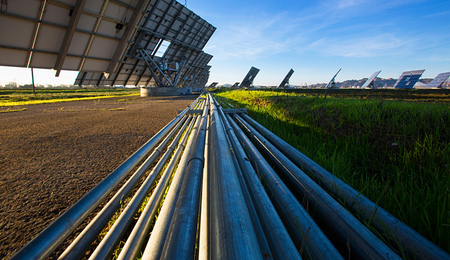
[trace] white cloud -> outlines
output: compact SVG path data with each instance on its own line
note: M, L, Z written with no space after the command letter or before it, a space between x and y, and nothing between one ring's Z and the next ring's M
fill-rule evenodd
M443 12L439 12L423 16L422 19L427 19L439 17L448 16L450 13L450 11L441 11Z
M405 62L429 53L429 49L433 49L447 42L445 35L439 37L415 27L407 28L406 16L390 15L392 10L425 0L322 0L313 5L295 10L281 10L269 14L254 10L250 14L236 13L228 14L227 20L219 26L205 51L214 55L214 61L223 64L244 64L248 65L257 61L258 67L265 63L267 68L276 67L283 63L283 59L288 59L289 65L294 64L300 69L313 64L322 68L328 65L320 61L326 61L332 63L347 64L347 66L364 63L369 57L371 61L385 64L379 60L393 59ZM443 60L438 57L433 57L433 60Z
M282 13L274 16L258 15L259 19L255 19L255 16L244 18L236 22L230 21L230 23L218 29L208 45L205 47L205 51L215 53L215 59L224 60L239 58L251 59L257 57L269 55L286 51L292 43L292 40L297 37L290 37L290 33L296 29L289 26L289 20L285 13Z
M365 4L371 1L355 0L332 0L334 1L329 1L325 4L331 8L336 9L342 10L345 9L354 8L362 5Z
M367 21L361 24L347 23L339 24L355 16L362 16L370 12L375 12L396 7L415 0L328 0L307 9L287 11L274 14L255 12L250 15L236 14L230 15L226 23L222 24L204 50L214 54L216 60L245 59L254 59L280 53L292 53L301 54L311 50L335 56L336 55L348 57L372 57L378 55L394 54L401 51L400 49L409 46L400 36L394 36L396 29L390 26L388 21ZM375 31L376 35L372 36L373 32L364 31L360 28L369 28ZM343 30L345 33L338 33ZM335 33L334 38L331 33ZM340 36L345 34L345 38Z
M360 38L356 38L341 40L336 40L324 38L317 40L310 45L310 49L324 54L328 56L339 56L357 58L363 58L379 56L397 55L410 53L411 51L409 43L391 34L381 34L372 36Z
M393 9L400 8L416 3L422 2L427 0L323 0L317 6L317 10L326 15L325 17L332 20L352 17L367 17L381 13Z
M435 54L425 57L421 57L417 58L418 61L423 62L434 62L438 63L443 62L450 62L450 57L446 55L440 54Z

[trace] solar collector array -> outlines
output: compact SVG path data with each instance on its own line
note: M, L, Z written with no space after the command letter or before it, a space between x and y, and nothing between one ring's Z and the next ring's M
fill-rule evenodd
M397 81L394 86L394 88L413 88L420 78L425 70L426 69L421 69L423 70L419 70L407 71L403 72L400 77Z
M156 84L152 73L143 58L138 52L139 49L145 50L149 54L153 60L166 68L165 76L174 77L172 74L177 73L176 69L184 63L184 67L180 73L180 80L176 86L186 85L184 81L186 76L198 73L199 70L203 70L212 57L208 54L208 60L205 64L205 54L202 50L216 29L207 22L182 5L175 1L162 0L153 2L149 7L147 13L123 62L116 73L112 75L107 79L102 79L100 85L145 85ZM103 75L93 73L88 81L85 79L82 81L84 85L96 85L98 80ZM156 56L157 52L161 47L163 41L171 42L162 56ZM155 70L156 76L162 76L160 71ZM77 80L77 85L81 82Z
M75 84L84 85L147 85L153 82L153 76L146 63L138 53L138 49L143 49L152 55L156 54L162 40L170 43L161 57L154 57L155 61L167 64L175 70L180 63L185 64L180 76L198 73L198 68L194 68L192 64L202 57L202 50L214 32L216 28L175 0L158 0L154 1L144 0L49 0L45 1L27 0L10 1L0 15L0 65L52 69L59 70L75 70L80 71ZM208 68L203 63L203 70Z
M426 85L426 87L433 88L440 88L443 84L450 76L450 72L444 72L446 73L441 73L436 76L431 82Z
M117 1L73 1L53 1L19 0L8 2L7 10L0 13L0 32L1 36L0 43L0 65L11 66L56 69L57 61L60 56L65 55L61 69L68 70L91 70L106 71L121 40L126 28L127 23L132 16L135 6L131 6L133 0ZM70 42L65 42L65 37L72 32L74 36ZM72 25L71 20L76 15L80 16L79 21ZM124 24L123 30L116 30L116 24ZM80 7L79 13L75 10ZM62 52L67 45L68 49Z

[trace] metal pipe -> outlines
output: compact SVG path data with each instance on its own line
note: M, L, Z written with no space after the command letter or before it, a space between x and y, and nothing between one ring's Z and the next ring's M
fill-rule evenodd
M394 241L394 245L401 244L408 252L410 258L425 259L450 259L450 255L388 212L344 182L283 140L274 134L250 117L244 114L240 115L266 138L276 147L284 153L289 159L319 182L321 186L345 204L355 215L359 216L369 223L379 232L388 236Z
M189 123L190 119L187 119L172 142L149 175L147 177L144 182L123 211L97 247L89 259L104 259L109 258L112 253L127 229L130 223L146 196L146 195L155 182L167 161L168 161L183 133ZM166 139L170 139L173 135L169 135Z
M211 185L211 203L211 232L210 236L211 258L216 259L263 259L258 242L244 198L243 192L241 189L236 170L219 113L212 99L210 98L211 115L210 128L209 126L211 146L210 155L211 163L209 174Z
M240 130L236 123L227 115L228 120L236 135L247 154L252 164L269 194L272 201L278 213L296 246L303 249L303 256L314 259L343 259L337 250L323 233L292 193L283 182L244 133Z
M160 257L167 259L192 259L194 254L197 230L198 216L201 188L201 184L204 162L205 139L206 135L207 119L209 107L208 102L206 102L201 119L200 128L196 134L192 149L185 169L185 175L183 180L171 223L163 249Z
M177 171L175 173L170 187L156 222L149 240L145 248L142 258L143 260L148 259L160 259L161 254L170 224L174 213L174 209L179 193L181 186L181 181L183 180L185 172L185 167L187 163L194 138L199 127L200 121L200 117L197 116L195 126L191 132L190 136L182 157L178 165Z
M235 154L233 154L233 160L236 167L237 175L244 197L245 203L247 207L250 217L251 221L258 243L261 254L264 260L270 260L274 259L274 258L272 253L262 226L249 192L246 184L243 178L244 172L243 174L243 169L240 168L238 161ZM229 144L230 149L232 144ZM273 234L268 234L269 237Z
M165 191L169 184L170 178L178 162L185 147L190 132L194 124L194 120L191 120L189 126L182 139L177 146L175 152L157 185L146 205L136 224L130 234L123 248L118 257L118 260L133 259L138 258L139 251L145 242L145 238L149 231L151 223L155 216L162 199Z
M247 169L240 167L237 156L236 151L232 150L234 149L231 142L231 137L228 130L232 130L229 125L225 116L222 108L215 98L214 102L217 106L227 139L230 150L233 158L233 162L236 167L237 175L244 197L251 220L258 242L261 253L264 259L268 260L274 258L272 253L261 223L260 218L259 218L247 186L244 179L243 175L248 174ZM273 235L268 233L268 237Z
M210 189L210 179L208 175L210 164L210 156L209 152L210 146L210 132L208 127L206 133L205 144L205 154L204 152L205 162L203 172L202 189L201 198L200 221L199 244L199 249L198 258L201 260L206 260L211 259L209 240L210 234ZM208 116L208 126L210 125L209 118Z
M137 258L169 184L174 168L178 167L144 252L142 259L240 258L247 259L301 259L300 254L310 259L342 259L341 255L324 234L322 230L333 231L338 243L350 245L352 257L383 259L397 259L397 255L297 167L302 167L317 178L330 193L339 198L353 211L357 211L383 233L393 234L407 249L410 257L433 259L450 259L448 254L430 242L412 249L408 241L418 244L417 233L350 187L247 116L234 116L244 131L225 113L211 95L204 98L199 97L187 108L65 213L15 255L12 259L40 259L49 255L136 166L148 157L63 254L61 258L80 258L100 231L150 166L162 153L172 137L176 136L113 226L91 256L91 259L108 258L120 239L127 240L118 258L122 260ZM142 213L128 238L122 238L139 206L156 180L167 161L167 166ZM297 199L296 195L306 201L319 220L323 220L325 229L320 229ZM202 108L202 116L187 117L188 110ZM281 176L273 170L271 165L262 157L261 152L274 163ZM272 141L274 146L249 125L251 124ZM254 140L254 146L244 132ZM226 113L239 113L228 110ZM190 110L189 114L199 112Z
M183 117L178 123L152 153L136 171L130 178L116 193L95 217L83 230L64 252L59 257L59 259L78 259L83 256L85 252L105 226L123 202L128 196L137 183L144 175L153 162L158 158L165 148L172 137L177 131L187 117ZM151 178L156 179L157 174L153 174Z
M228 121L222 111L220 110L226 130L230 139L233 149L239 164L244 174L243 175L244 180L249 190L249 193L254 204L263 229L267 236L266 237L270 247L272 254L275 259L301 259L300 255L282 221L271 201L256 173L238 140Z
M11 258L12 259L43 259L50 255L71 233L106 197L127 175L135 166L139 164L164 137L181 119L194 104L198 101L199 98L184 110L175 118L156 134L139 149L90 191L59 217Z
M247 134L249 134L258 147L276 164L283 177L296 195L306 198L313 203L310 207L316 210L315 211L339 237L342 243L349 243L351 247L351 255L355 254L362 258L369 256L378 259L400 259L394 252L352 215L340 204L335 200L285 156L276 148L239 116L235 115L234 117Z
M245 168L241 168L237 158L237 153L233 150L230 137L228 131L229 126L230 125L226 126L227 122L220 105L216 105L218 106L221 119L224 125L224 131L226 132L227 136L228 145L230 148L233 159L234 165L236 166L237 176L241 187L251 220L256 236L263 259L269 260L274 258L264 231L259 217L255 208L255 204L253 202L246 183L243 176L244 175L248 174Z

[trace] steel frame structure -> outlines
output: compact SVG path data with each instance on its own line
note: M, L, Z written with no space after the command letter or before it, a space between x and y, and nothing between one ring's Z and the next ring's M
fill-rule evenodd
M9 2L0 14L0 65L35 68L55 69L57 77L62 69L80 71L75 84L82 85L155 85L165 87L174 87L178 84L169 84L165 79L178 75L178 83L184 84L183 78L192 75L208 73L202 71L208 69L207 64L212 56L206 55L202 50L214 32L216 28L175 0L39 0L18 0ZM165 70L157 70L155 66L149 66L149 57L157 64L171 67ZM163 42L169 43L167 48L161 55L157 56ZM142 49L149 55L142 56Z
M50 69L55 69L57 76L61 70L71 70L86 71L93 70L111 73L119 58L126 48L128 42L143 14L143 11L150 0L96 0L92 1L80 0L57 1L53 0L19 0L8 2L7 9L0 12L0 22L2 26L0 30L1 37L0 42L0 65Z
M259 72L261 70L257 69L259 68L251 67L249 71L239 86L241 88L247 87L248 88L252 86L254 79Z
M330 88L334 88L335 86L335 79L339 73L342 69L340 68L332 78L329 83L325 86L326 89Z
M136 33L135 37L117 71L111 78L102 80L104 85L155 85L159 87L180 87L185 86L186 78L192 74L198 73L200 69L205 69L207 64L212 58L212 56L201 51L216 29L210 24L179 3L173 0L158 0L151 3L148 8L144 18ZM169 42L169 45L162 55L157 55L163 41ZM166 78L170 78L172 74L178 75L178 80L172 84L167 84ZM149 58L154 61L150 64L157 64L161 70L149 65ZM92 74L91 78L95 79L101 75ZM148 54L144 60L143 51ZM162 79L166 82L161 85Z
M379 74L380 72L381 74L381 70L374 72L368 79L361 87L362 88L367 88L365 87L373 88L373 83L375 79Z
M424 69L420 70L416 70L408 71L403 72L397 81L394 85L393 88L413 88L414 86L420 78L423 73L426 70Z
M443 84L450 76L450 72L444 72L446 73L441 73L436 76L431 82L426 85L426 87L431 88L441 88Z
M282 88L286 87L289 83L289 81L294 72L295 71L291 68L290 70L283 80L278 87L278 88Z

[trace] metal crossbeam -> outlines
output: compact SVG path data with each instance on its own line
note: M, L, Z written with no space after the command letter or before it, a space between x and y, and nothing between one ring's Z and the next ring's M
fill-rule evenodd
M245 109L222 109L224 114L238 114L242 113L247 114L247 109L243 108ZM200 109L192 109L188 111L187 111L186 115L190 115L201 114L202 112L202 110ZM179 114L183 112L183 110L178 110L177 113Z
M186 63L186 60L183 60L180 68L170 68L161 62L155 61L147 51L143 49L138 49L139 52L142 56L152 74L154 79L159 87L176 87L179 81L180 76ZM173 73L175 75L173 78Z

